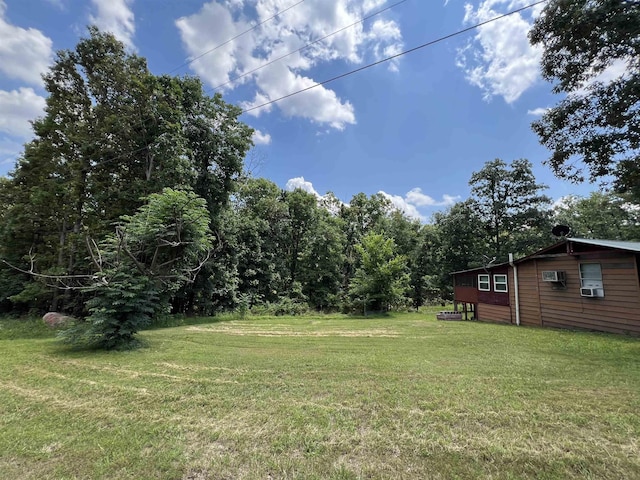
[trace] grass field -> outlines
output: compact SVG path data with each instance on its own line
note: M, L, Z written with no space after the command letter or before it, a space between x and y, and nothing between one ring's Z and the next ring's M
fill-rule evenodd
M304 317L251 318L148 331L141 335L148 347L130 352L71 352L58 345L45 330L0 320L0 479L19 479L316 479L402 478L411 479L495 478L499 479L640 478L640 339L601 334L569 332L465 322L437 322L433 313L395 315L386 318Z

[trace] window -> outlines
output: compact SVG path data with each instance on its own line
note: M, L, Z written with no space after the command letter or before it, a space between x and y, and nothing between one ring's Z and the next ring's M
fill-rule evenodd
M494 291L497 292L506 292L508 291L507 282L507 275L505 274L497 274L493 276L494 286Z
M601 297L604 296L603 283L602 278L601 265L593 263L581 263L579 267L580 269L580 273L581 289L591 289L593 294L588 296L597 296Z
M490 275L486 274L480 274L482 275L478 275L478 289L482 291L490 291Z

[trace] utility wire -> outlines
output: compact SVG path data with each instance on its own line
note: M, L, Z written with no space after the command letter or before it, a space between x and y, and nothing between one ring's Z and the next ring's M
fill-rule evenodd
M238 38L254 30L264 24L284 13L289 10L304 2L306 0L299 0L298 2L284 9L279 11L275 14L250 28L240 33L226 41L199 55L187 61L169 72L170 74L184 67L189 65L195 61L228 44Z
M401 0L378 11L360 19L360 20L331 33L308 44L294 51L288 53L265 64L250 71L244 73L237 77L232 79L227 82L212 89L206 90L204 92L216 90L227 84L263 68L284 58L307 48L312 45L365 21L384 12L401 4L408 0ZM183 64L169 72L170 74L181 68L225 45L237 38L247 33L287 11L304 2L306 0L301 0L296 3L279 12L249 29L241 33L221 44L195 58ZM143 151L150 146L146 145L139 148L96 162L96 165L100 165L121 159L126 157Z
M196 60L216 50L238 38L252 31L289 10L301 4L307 0L300 0L296 3L291 5L259 23L211 49L194 58L191 59L175 68L168 73L170 74L192 63ZM144 146L106 159L105 160L96 162L96 166L111 162L143 151L149 147L149 145ZM144 121L142 127L146 126L147 121Z
M466 28L409 49L402 52L344 73L315 84L305 88L288 94L261 104L243 110L241 113L246 113L272 104L301 93L351 75L372 67L386 62L404 55L435 44L478 28L485 25L526 10L543 3L545 3L549 0L541 0L482 22L478 23Z
M549 0L540 0L507 13L473 25L466 28L412 48L402 52L331 78L302 89L262 104L245 109L240 114L249 112L269 105L320 86L348 76L415 51L451 38L457 36L506 17L523 11L546 2ZM145 150L150 147L148 144L143 147L112 157L96 163L100 165L111 162ZM291 8L298 4L294 4Z
M315 40L295 50L291 51L260 66L239 75L215 87L210 90L217 90L235 81L253 73L289 56L304 50L313 45L339 33L361 23L403 3L404 3L408 0L401 0L378 11L362 18L360 20Z

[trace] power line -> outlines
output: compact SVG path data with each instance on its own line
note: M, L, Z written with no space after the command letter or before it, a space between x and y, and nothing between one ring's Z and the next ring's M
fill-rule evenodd
M269 105L320 86L348 76L407 54L457 36L506 17L523 11L546 2L549 0L540 0L507 13L479 23L407 50L380 60L336 76L302 89L262 104L241 111L240 114L246 113ZM138 153L147 149L151 145L145 145L141 147L98 162L97 165L101 165ZM302 0L288 8L292 8L306 0ZM387 8L393 8L394 5ZM263 23L269 20L265 20Z
M238 38L252 31L289 10L301 4L307 0L299 0L299 1L282 10L279 11L270 17L257 24L209 50L194 58L180 65L169 72L170 74L192 63L196 60L216 50ZM143 151L151 145L145 145L141 147L106 159L105 160L96 162L96 166L102 165ZM146 127L147 121L143 121L140 126ZM207 93L206 92L203 88L203 93Z
M521 12L548 1L549 0L541 0L528 5L471 26L431 41L425 43L399 53L336 76L310 86L256 106L245 109L240 113L246 113L272 104L301 93L351 75L407 54L443 41L470 31L514 14Z
M352 27L407 1L408 0L401 0L374 13L360 19L360 20L331 33L304 46L295 51L290 52L259 67L251 71L245 73L213 89L207 90L209 91L215 90L224 85L256 71L284 58L345 30ZM296 3L279 12L249 29L241 33L221 44L169 72L169 74L189 64L207 54L225 45L285 12L304 2L306 0L301 0ZM145 145L136 149L96 162L96 166L106 164L146 150L151 145ZM203 89L203 94L208 91Z
M351 24L313 41L297 49L283 55L264 64L249 71L243 73L217 86L210 90L217 90L224 86L253 73L289 56L304 50L313 45L341 32L361 23L403 3L404 3L408 0L401 0L361 19Z
M275 14L250 28L240 33L224 42L201 54L191 59L172 70L168 73L170 74L180 69L185 66L187 66L199 59L226 45L240 37L254 30L264 24L302 3L307 0L299 0L298 2L284 9L279 11Z

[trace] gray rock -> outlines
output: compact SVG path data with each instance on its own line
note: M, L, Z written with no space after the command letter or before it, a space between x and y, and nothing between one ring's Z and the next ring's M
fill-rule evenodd
M48 312L43 316L43 320L45 324L51 328L59 328L67 325L75 320L74 318L57 312Z

